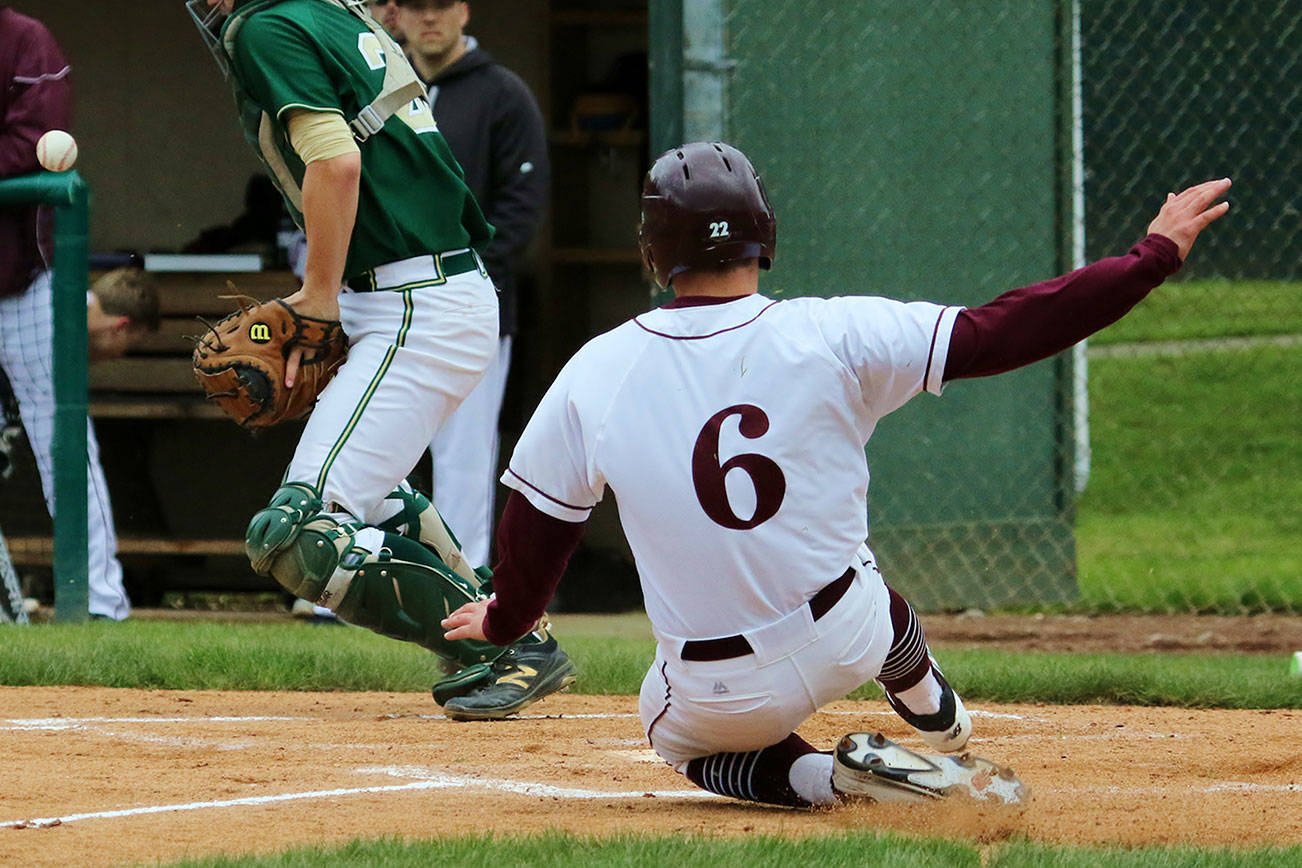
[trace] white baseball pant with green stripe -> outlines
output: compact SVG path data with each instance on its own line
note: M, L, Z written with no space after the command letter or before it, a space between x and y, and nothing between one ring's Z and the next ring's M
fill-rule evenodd
M310 483L320 489L326 512L345 512L368 524L377 524L392 515L399 505L384 498L409 474L439 429L480 381L498 346L497 295L491 280L478 270L441 279L431 262L422 271L409 260L390 272L391 288L361 294L345 288L339 298L342 325L350 340L349 357L322 394L307 423L285 478Z

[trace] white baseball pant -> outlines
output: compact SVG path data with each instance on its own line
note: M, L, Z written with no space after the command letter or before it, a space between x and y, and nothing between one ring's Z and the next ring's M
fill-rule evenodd
M46 271L38 275L25 293L0 300L0 361L9 377L19 404L23 425L35 457L47 506L52 516L55 510L54 463L52 452L55 406L53 380L53 313L51 272ZM108 489L99 459L99 450L91 422L87 418L88 597L90 614L120 620L128 617L130 606L122 581L122 568L117 558L117 541Z
M854 565L855 577L847 591L824 616L815 621L807 603L773 623L743 633L755 653L718 661L684 661L680 655L684 639L657 634L657 655L642 684L639 707L644 730L655 752L682 772L691 759L723 752L755 751L782 741L822 706L839 699L877 676L893 641L889 594L869 549L863 545Z
M469 562L473 565L488 564L494 515L500 440L498 423L511 357L511 335L501 337L497 353L481 381L441 428L430 448L432 462L433 502L460 542Z
M375 271L380 291L362 293L344 289L339 298L342 325L350 340L349 356L321 396L306 425L285 478L316 485L329 512L346 512L368 524L377 524L394 514L400 505L384 499L406 477L443 424L480 381L498 346L497 292L485 272L475 270L441 279L431 255L378 267Z

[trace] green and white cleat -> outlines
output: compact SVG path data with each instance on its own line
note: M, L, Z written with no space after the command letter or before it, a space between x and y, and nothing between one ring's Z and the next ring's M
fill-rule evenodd
M880 802L920 802L955 797L986 801L1004 805L1018 805L1029 801L1030 791L1011 770L990 760L965 753L958 756L939 756L916 753L891 741L880 733L851 733L842 738L835 749L832 781L834 789L841 795L866 798Z

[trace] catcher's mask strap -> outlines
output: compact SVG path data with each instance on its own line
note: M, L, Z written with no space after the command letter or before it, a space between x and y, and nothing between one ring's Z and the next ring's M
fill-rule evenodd
M198 30L206 46L216 61L224 78L230 78L230 69L221 38L221 27L227 16L218 5L209 6L207 0L188 0L185 4L187 11Z

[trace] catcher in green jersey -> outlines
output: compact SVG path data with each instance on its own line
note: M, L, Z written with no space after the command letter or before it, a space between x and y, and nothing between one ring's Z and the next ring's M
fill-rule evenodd
M340 322L348 340L347 356L317 399L281 485L249 525L245 544L252 566L303 599L331 609L347 621L430 649L442 659L447 677L433 686L434 697L454 719L502 718L574 681L574 667L543 625L511 647L444 639L440 620L465 602L491 595L491 573L466 563L458 543L428 499L404 481L441 425L479 381L498 344L497 297L477 252L493 235L433 119L423 86L396 44L368 14L363 0L190 0L186 5L232 87L245 132L308 237L303 287L282 301L309 321ZM283 387L289 390L311 360L293 340L285 342Z

